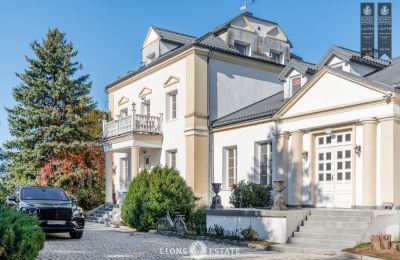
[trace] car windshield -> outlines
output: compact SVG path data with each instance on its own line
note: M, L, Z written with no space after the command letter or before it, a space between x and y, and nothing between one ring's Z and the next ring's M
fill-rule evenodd
M42 200L63 201L69 201L69 199L65 193L64 192L64 191L58 188L23 188L21 191L21 199L24 200Z

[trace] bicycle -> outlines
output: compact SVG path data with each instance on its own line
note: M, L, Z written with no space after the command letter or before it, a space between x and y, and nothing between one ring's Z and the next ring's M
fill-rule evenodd
M169 232L171 233L175 231L179 236L184 237L187 232L187 228L185 222L185 215L177 215L173 220L171 217L169 213L169 211L167 211L165 217L160 218L157 222L157 229L158 233L162 233Z

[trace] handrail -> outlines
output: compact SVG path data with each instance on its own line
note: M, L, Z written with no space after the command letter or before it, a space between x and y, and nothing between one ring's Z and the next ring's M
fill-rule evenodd
M162 133L162 114L159 116L153 116L137 114L129 115L125 117L120 118L120 119L107 122L103 120L103 137L108 138L108 137L117 136L129 132L134 132L157 133Z

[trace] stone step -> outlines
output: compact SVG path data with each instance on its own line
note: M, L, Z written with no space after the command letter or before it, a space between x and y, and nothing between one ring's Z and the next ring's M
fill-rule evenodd
M362 235L367 231L363 228L344 228L326 227L306 226L300 226L299 232L312 233L317 233L334 234L353 235Z
M335 254L340 252L343 248L339 247L318 246L307 245L299 244L278 244L274 245L270 245L269 248L271 251L282 252L303 253L324 254Z
M308 215L307 218L307 220L316 221L329 221L348 222L369 222L371 221L371 217L367 217L351 216L326 216L312 215Z
M294 232L294 237L301 238L323 239L336 240L351 241L355 241L359 242L360 241L362 236L360 235L341 234L321 233L314 233L298 232Z
M371 217L374 215L374 211L370 210L366 210L346 209L312 209L311 211L311 215L314 216L345 216L364 217Z
M351 222L331 221L312 221L308 220L304 222L304 226L324 227L343 228L359 228L359 229L363 228L367 228L369 224L368 222Z
M347 248L354 247L357 243L357 241L351 241L337 240L323 239L305 238L295 237L291 237L288 239L288 243L305 245L318 246L336 247Z

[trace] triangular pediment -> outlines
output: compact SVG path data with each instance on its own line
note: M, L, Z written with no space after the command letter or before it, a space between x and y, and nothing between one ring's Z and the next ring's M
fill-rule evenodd
M267 36L271 37L276 38L285 42L288 41L287 37L280 27L278 25L274 25L266 32L266 36Z
M255 30L253 26L245 16L241 16L236 19L236 20L232 22L231 26L237 28L251 32L255 32Z
M172 75L170 76L166 79L164 83L164 87L167 87L177 83L180 81L180 78L176 76Z
M291 117L323 111L327 111L341 108L357 104L366 103L370 102L374 100L382 99L382 95L387 93L387 91L373 84L351 75L328 68L325 68L320 71L308 82L300 89L300 91L287 102L276 115L279 118Z
M144 87L139 93L138 97L139 95L139 97L143 97L147 95L152 93L152 89L147 87Z
M154 28L150 27L146 35L143 45L143 47L145 47L155 41L159 39L159 35Z
M120 98L118 102L118 104L119 106L124 104L128 102L129 102L129 98L123 96L123 97Z

